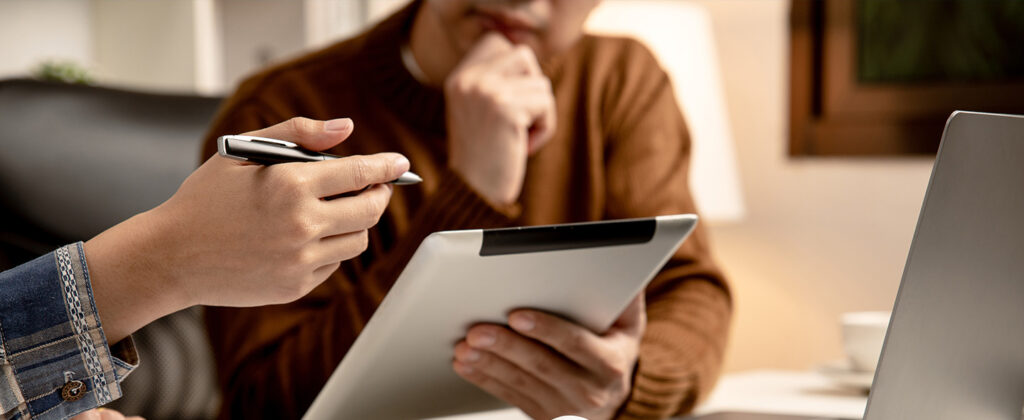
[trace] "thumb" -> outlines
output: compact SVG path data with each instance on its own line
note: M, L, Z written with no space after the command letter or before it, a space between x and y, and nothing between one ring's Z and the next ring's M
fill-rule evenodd
M316 120L300 117L295 117L286 121L267 128L246 133L245 135L283 140L295 143L308 150L319 151L328 149L347 139L354 129L354 124L350 118L340 118L327 121Z
M641 336L646 326L646 313L645 296L642 290L630 303L613 325L611 330L615 330L620 331L631 336Z
M97 409L92 409L81 413L73 417L71 420L100 420L101 417Z
M497 31L487 31L481 36L465 55L458 68L468 67L479 62L483 63L493 61L494 58L512 50L514 46L511 42Z

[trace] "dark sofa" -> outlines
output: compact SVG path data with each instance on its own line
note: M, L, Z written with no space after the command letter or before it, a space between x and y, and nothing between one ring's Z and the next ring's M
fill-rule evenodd
M146 93L117 89L13 79L0 81L0 269L10 268L64 244L87 239L134 214L152 208L172 195L198 163L200 139L220 102L220 98ZM207 418L215 416L218 401L213 362L198 307L164 317L134 335L143 364L123 383L124 397L110 405L129 415L143 415L149 420Z

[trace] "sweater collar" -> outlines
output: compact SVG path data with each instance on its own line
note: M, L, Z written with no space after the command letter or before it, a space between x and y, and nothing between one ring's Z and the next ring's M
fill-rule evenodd
M365 76L377 90L375 94L402 120L427 133L444 135L445 131L445 109L443 92L439 89L421 84L407 69L402 61L401 48L408 38L417 11L423 2L414 1L371 29L364 44Z

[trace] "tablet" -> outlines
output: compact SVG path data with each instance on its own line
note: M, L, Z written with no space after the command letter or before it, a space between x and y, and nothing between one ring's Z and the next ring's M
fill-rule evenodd
M504 324L511 309L532 308L558 314L598 332L607 330L636 294L640 293L696 226L696 215L672 215L651 218L486 230L443 231L431 234L423 242L304 416L306 420L347 419L399 419L444 416L506 407L503 402L462 379L451 368L454 346L474 323L486 322Z

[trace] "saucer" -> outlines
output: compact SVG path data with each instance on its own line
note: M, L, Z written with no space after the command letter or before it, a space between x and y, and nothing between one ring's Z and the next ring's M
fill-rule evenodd
M866 392L870 390L874 376L874 372L868 372L853 370L847 360L837 360L822 365L816 368L816 372L824 376L837 385L847 388L857 389Z

